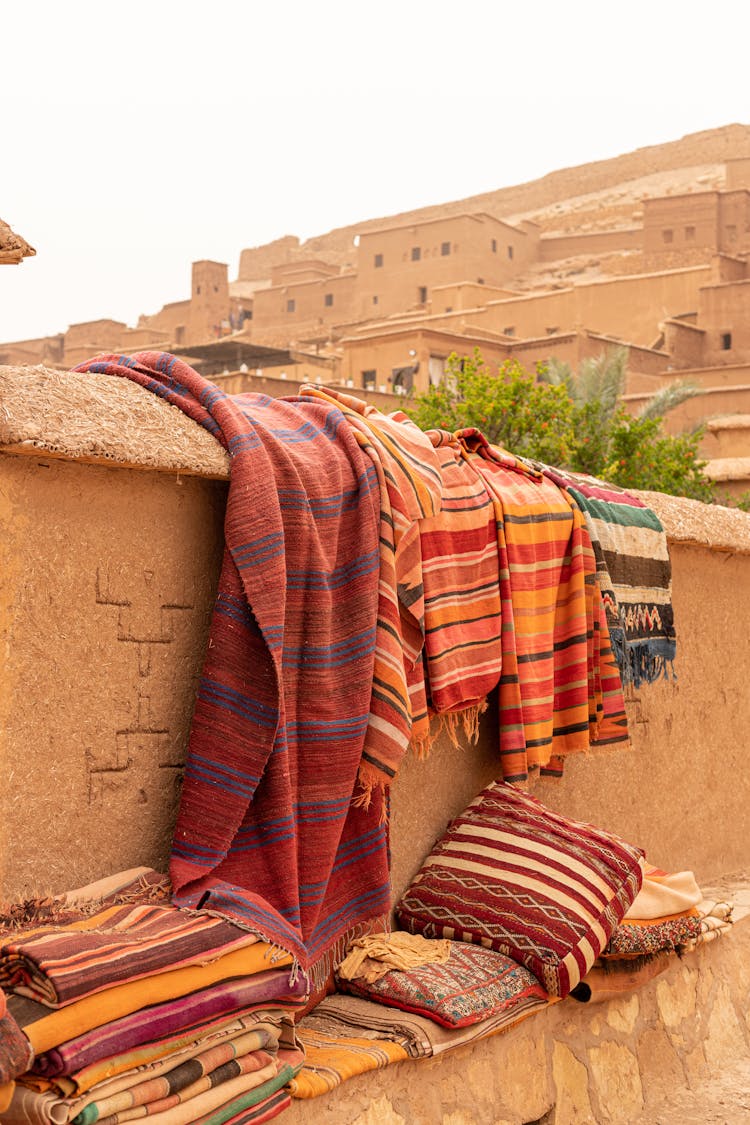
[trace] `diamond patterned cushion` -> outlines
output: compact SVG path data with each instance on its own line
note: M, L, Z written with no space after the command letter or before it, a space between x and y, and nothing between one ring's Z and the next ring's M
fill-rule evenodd
M410 970L391 970L371 984L360 979L338 981L339 989L393 1007L423 1015L444 1026L456 1028L472 1025L502 1013L510 1018L523 1014L528 1007L546 999L545 991L534 976L524 967L501 953L460 942L451 942L451 952L448 962L427 964Z
M568 819L545 808L538 800L512 786L497 782L489 786L449 826L396 909L401 928L430 937L442 937L479 944L505 954L527 967L543 984L550 995L565 996L586 973L604 947L641 887L640 850L601 829Z

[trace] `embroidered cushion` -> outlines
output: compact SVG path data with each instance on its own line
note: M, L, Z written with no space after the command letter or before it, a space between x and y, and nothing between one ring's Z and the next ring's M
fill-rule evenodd
M485 789L447 829L396 909L401 928L430 937L443 937L478 944L505 954L529 968L551 995L564 997L583 977L607 943L641 886L640 850L605 831L555 814L527 793L497 781Z
M640 924L625 920L613 933L604 953L615 956L650 955L663 951L680 951L696 942L701 935L702 925L701 920L697 913L685 915L646 924Z
M531 1000L545 1000L546 993L537 980L526 968L502 954L481 947L460 942L451 942L450 958L446 963L431 963L409 970L390 970L375 982L367 983L361 977L352 980L338 979L339 989L361 997L424 1016L444 1026L454 1028L469 1026L501 1013L509 1015L521 1014Z

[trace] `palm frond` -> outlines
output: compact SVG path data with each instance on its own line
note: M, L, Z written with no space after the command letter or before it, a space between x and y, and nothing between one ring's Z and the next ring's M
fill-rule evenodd
M614 412L618 401L624 390L627 366L628 352L626 348L614 348L595 357L590 357L582 361L579 370L576 391L576 400L579 405L598 403L604 416L609 418Z
M661 389L652 396L638 412L638 416L643 419L660 418L677 407L683 402L697 395L704 393L703 388L688 381L678 381Z
M539 373L540 381L553 385L562 385L566 387L571 398L575 398L575 377L569 363L553 356L549 358L545 366Z

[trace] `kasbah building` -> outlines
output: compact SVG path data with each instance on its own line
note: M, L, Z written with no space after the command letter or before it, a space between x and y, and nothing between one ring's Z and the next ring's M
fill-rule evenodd
M705 391L668 415L670 430L706 422L703 453L722 496L738 496L750 487L750 126L731 125L601 162L555 172L531 183L336 230L302 243L292 235L241 252L237 277L231 280L227 263L193 261L190 297L141 316L135 328L109 319L79 323L52 337L0 343L0 364L44 364L67 369L101 351L167 350L182 355L231 394L256 389L275 395L294 393L301 382L343 386L387 409L442 379L449 354L470 355L476 347L491 366L513 356L529 370L552 355L571 364L623 344L629 352L626 403L634 409L660 387L688 378Z

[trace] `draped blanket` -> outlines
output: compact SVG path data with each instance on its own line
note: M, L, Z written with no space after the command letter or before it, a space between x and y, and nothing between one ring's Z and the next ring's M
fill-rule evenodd
M364 751L365 770L373 770L372 781L385 774L393 776L409 743L422 750L429 742L429 723L422 671L422 650L425 638L425 603L420 528L440 511L442 485L441 466L429 438L399 411L387 416L361 400L342 392L305 386L303 393L340 407L357 441L373 462L380 488L380 575L374 675L370 720ZM370 780L360 768L360 780Z
M584 515L596 558L598 579L606 612L612 646L624 681L639 687L642 681L649 683L672 672L676 646L671 591L671 570L666 537L657 515L636 497L623 490L592 477L562 472L545 466L543 471L570 494Z
M523 460L490 445L478 430L463 430L457 434L469 462L483 480L494 503L502 605L502 672L499 685L500 751L503 780L523 783L534 769L559 774L566 754L587 751L592 744L626 742L628 737L620 680L610 649L606 622L596 590L594 557L581 513L566 492Z
M76 369L127 377L176 406L206 428L225 446L233 459L225 523L225 555L194 716L170 868L176 903L222 914L293 953L305 970L317 966L336 943L356 934L389 909L389 877L382 787L373 784L373 763L368 761L365 779L372 796L366 808L353 803L371 709L380 557L378 480L372 461L360 447L337 405L309 398L275 400L260 394L228 396L182 362L167 354L144 353L134 356L103 356Z

